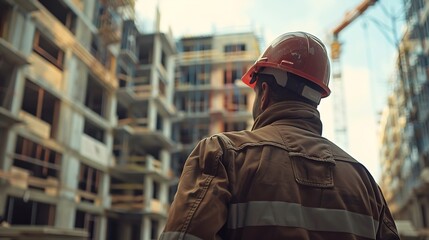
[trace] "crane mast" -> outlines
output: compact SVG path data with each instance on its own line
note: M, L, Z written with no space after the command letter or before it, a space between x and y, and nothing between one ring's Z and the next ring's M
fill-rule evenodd
M332 90L333 94L334 116L334 127L335 141L344 148L347 149L348 147L348 141L347 118L345 106L344 86L342 78L342 71L340 59L341 49L341 44L338 38L339 33L347 27L351 23L357 18L361 15L371 6L375 4L378 0L364 0L357 6L351 11L346 13L341 23L334 28L331 32L333 36L331 44L332 73Z

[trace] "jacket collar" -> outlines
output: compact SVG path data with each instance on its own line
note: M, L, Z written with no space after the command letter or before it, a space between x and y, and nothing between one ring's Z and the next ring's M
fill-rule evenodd
M270 106L256 118L253 126L251 130L255 130L271 124L276 123L284 124L308 130L319 135L323 134L322 133L322 123L320 119L320 115L318 110L314 107L308 104L297 101L285 101L281 102L275 103Z

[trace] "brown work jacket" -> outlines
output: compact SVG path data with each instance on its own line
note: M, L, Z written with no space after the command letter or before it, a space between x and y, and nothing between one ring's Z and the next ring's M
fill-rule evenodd
M284 102L273 104L257 118L251 131L229 132L212 136L200 141L187 160L180 179L177 192L169 212L169 216L161 239L249 239L313 239L399 239L393 219L380 189L365 167L327 139L321 137L322 125L317 109L307 104L298 102Z

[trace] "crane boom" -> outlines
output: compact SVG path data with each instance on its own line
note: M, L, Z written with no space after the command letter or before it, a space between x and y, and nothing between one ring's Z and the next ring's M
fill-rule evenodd
M332 31L333 38L331 44L332 73L332 83L334 111L334 123L335 139L337 143L341 145L344 149L348 149L348 140L347 117L345 111L345 106L344 89L341 71L340 57L341 49L341 44L338 39L338 34L357 18L363 14L369 7L375 4L378 0L364 0L354 9L346 13L341 23L335 27Z
M370 6L374 5L377 0L365 0L359 4L356 8L351 11L346 13L342 22L332 30L333 35L336 36L346 27L358 17L367 10Z

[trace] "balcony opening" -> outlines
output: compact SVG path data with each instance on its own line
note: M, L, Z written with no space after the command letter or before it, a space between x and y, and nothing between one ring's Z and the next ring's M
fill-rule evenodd
M64 51L61 50L55 43L45 36L38 30L36 30L35 33L33 45L33 49L36 53L55 66L61 70L63 69Z
M158 199L159 201L160 197L160 184L158 182L154 181L153 182L153 199Z
M181 124L180 131L180 142L184 144L189 144L193 143L192 128L190 128L191 126L192 125L187 122L185 122Z
M106 234L107 240L112 240L121 239L121 235L120 228L119 228L121 224L120 220L109 218L108 219L107 231Z
M119 71L118 78L119 83L119 87L122 88L126 87L128 84L128 79L129 79L128 77L129 75L125 69L121 66L118 67Z
M156 121L156 130L161 131L163 130L163 119L161 115L157 114Z
M119 179L112 177L110 186L111 204L112 208L116 209L129 210L142 210L144 207L144 193L143 188L144 184L143 182L135 183L131 183L127 181L123 181Z
M422 225L425 229L426 228L428 227L428 223L427 214L426 208L424 204L420 204L421 211L421 215Z
M141 239L140 235L141 229L140 224L132 224L131 229L131 239Z
M12 102L15 82L12 78L13 70L14 68L10 65L6 63L3 63L0 67L0 107L7 108L5 109L10 109Z
M197 66L197 77L198 83L202 85L209 84L210 84L210 65L208 64L203 65Z
M242 52L246 51L246 45L244 44L229 44L224 46L224 52L227 53Z
M161 64L165 70L166 68L167 70L168 65L167 67L167 56L165 52L163 51L162 50L161 57Z
M167 96L166 89L166 82L165 84L161 78L159 78L159 95L165 98Z
M105 139L105 130L100 127L99 127L90 121L85 119L84 128L84 133L89 136L102 143L104 143Z
M136 36L138 35L138 31L135 25L134 20L127 20L123 22L123 31L122 35L123 37L121 41L121 49L123 50L127 50L132 54L135 56L136 50Z
M88 81L86 91L85 105L89 108L94 112L103 117L106 117L106 102L107 96L106 91L102 85L90 74L88 74Z
M81 163L79 171L79 174L78 189L90 194L97 195L99 191L99 188L102 175L102 172L94 168L88 166L82 163ZM82 196L82 200L80 201L93 203L95 199L91 198Z
M151 239L158 239L158 234L159 222L156 220L151 220Z
M246 94L242 94L236 91L232 92L229 92L225 94L224 99L224 105L226 110L232 112L240 112L247 111L247 96Z
M51 149L29 140L22 137L18 136L16 143L15 152L13 159L13 166L17 167L23 170L28 171L28 176L44 179L58 180L60 175L62 156L61 154ZM32 188L42 190L46 187L42 184L38 183L34 183L28 180L29 187Z
M118 103L117 106L117 117L119 121L125 119L129 118L128 117L128 109L124 106L122 104Z
M76 27L76 22L77 18L76 14L61 1L43 0L39 0L40 3L56 18L68 29L73 33L75 33Z
M131 119L130 124L134 127L138 127L147 128L149 123L148 120L149 101L144 101L137 104L135 105L130 108L129 118Z
M0 38L7 38L7 34L9 29L10 17L12 10L11 6L5 2L0 2Z
M24 200L23 198L10 197L10 195L7 199L7 204L6 208L5 217L8 223L12 225L43 225L52 226L54 225L55 211L56 210L54 205L28 200Z
M237 79L241 79L242 74L245 72L244 69L240 69L238 68L236 69L225 69L224 72L224 83L225 85L230 84L234 84Z
M98 227L99 221L99 217L96 215L88 213L83 211L78 210L76 211L75 224L75 228L85 229L88 233L89 235L88 240L93 240L98 239L97 229Z
M22 103L22 110L49 124L51 126L50 137L55 138L57 133L58 121L60 109L60 100L54 96L44 89L40 87L34 83L26 79L25 85L23 102Z
M139 64L144 65L153 63L152 62L152 52L153 50L151 46L148 45L140 47L139 56Z
M201 120L203 121L188 121L182 122L180 130L180 142L186 144L190 144L194 143L203 138L208 136L210 127L210 123L207 121Z
M210 65L206 64L204 65L197 65L186 67L182 67L181 72L181 83L195 85L205 85L210 83Z
M104 44L107 45L113 43L119 43L121 39L121 33L120 29L121 25L121 18L117 11L109 7L104 6L100 6L95 16L96 18L96 25L99 29L98 31L99 35L102 39Z
M124 140L119 136L117 134L114 138L113 147L113 154L115 158L115 161L116 165L121 165L124 161L124 160L122 156L124 155L123 150L123 142Z
M112 70L114 59L115 57L111 53L106 46L102 41L103 40L96 35L93 35L92 38L91 44L90 51L94 58L96 58L100 63L102 65L108 70Z

